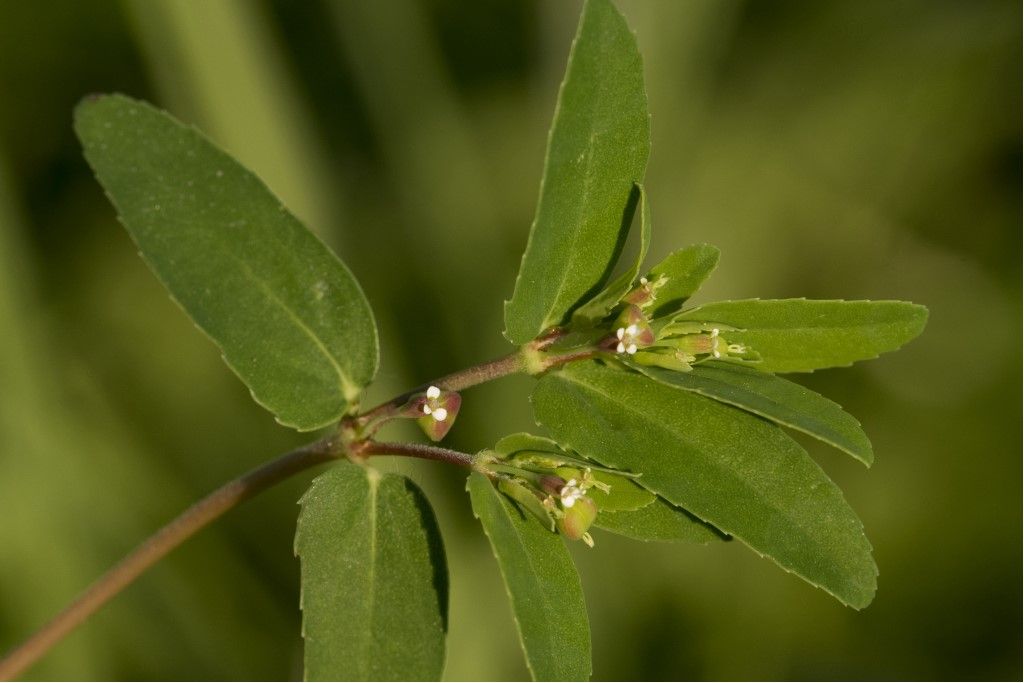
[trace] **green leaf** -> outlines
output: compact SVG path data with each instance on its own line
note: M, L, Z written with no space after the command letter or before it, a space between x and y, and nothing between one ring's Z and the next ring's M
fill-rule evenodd
M75 109L75 126L86 156L147 263L176 300L220 348L227 364L249 387L255 400L272 412L281 423L304 431L333 423L348 410L375 374L378 356L377 335L372 313L359 285L338 258L287 211L261 181L198 132L150 105L117 95L88 98Z
M531 451L548 452L561 455L565 452L557 443L550 439L524 432L519 432L505 436L496 443L494 450L505 456L510 456L522 451Z
M589 467L596 472L603 472L615 478L632 478L634 475L603 467L594 462L582 458L575 454L568 453L553 440L523 432L508 435L497 442L495 452L511 463L529 468L533 465L548 470L563 466L582 468Z
M706 244L697 244L673 252L660 263L653 267L646 277L652 283L663 279L664 283L657 289L654 309L652 317L659 317L679 310L684 303L698 291L700 287L713 271L717 265L720 253L716 247Z
M513 294L505 306L506 337L514 344L524 344L551 326L563 323L573 308L599 289L611 270L627 231L635 184L642 180L649 152L649 121L641 60L634 36L610 0L589 0L585 3L557 102L548 144L539 202Z
M804 432L849 454L867 465L873 462L873 452L870 441L857 420L832 401L800 385L768 373L731 363L708 361L695 366L690 372L677 372L630 363L630 367L659 382L738 407L784 426Z
M596 481L606 486L610 489L606 492L595 486L586 493L597 506L602 515L607 511L617 512L637 510L652 504L656 497L649 491L638 484L632 479L598 470L592 470L591 475Z
M480 519L498 562L512 606L527 664L535 680L587 680L591 672L591 650L590 633L582 591L576 569L561 538L530 518L526 518L514 504L496 490L484 475L475 472L470 475L468 487L475 516Z
M443 547L431 508L420 490L407 478L341 462L316 479L301 501L302 509L298 522L295 550L301 561L303 632L305 643L305 676L307 680L438 680L443 672L447 625L448 579Z
M880 354L897 349L921 333L927 320L928 312L923 306L897 301L818 301L801 299L771 300L753 299L712 303L682 313L674 320L712 322L739 329L728 333L729 342L749 345L761 358L758 369L768 372L805 372L823 368L849 365L856 361L874 358Z
M573 364L541 378L532 397L536 417L562 445L608 466L640 472L642 485L726 533L740 539L757 552L850 605L859 609L869 604L875 592L877 571L861 524L839 490L805 452L778 427L762 419L713 400L653 381L641 375L590 362Z
M586 326L594 324L607 316L626 294L630 291L640 272L649 247L652 229L649 203L642 186L638 185L641 207L641 229L637 255L633 264L596 296L573 312L572 321L574 326Z
M673 505L661 497L657 497L649 504L636 510L626 511L602 511L594 523L595 527L636 540L647 541L677 541L704 544L727 538L720 532L679 507Z

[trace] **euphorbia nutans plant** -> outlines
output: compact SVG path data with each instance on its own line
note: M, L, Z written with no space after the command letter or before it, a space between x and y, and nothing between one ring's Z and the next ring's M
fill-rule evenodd
M865 608L874 597L877 571L861 523L838 488L787 431L798 430L870 465L874 452L858 422L835 403L781 375L852 364L897 349L923 331L927 310L901 301L744 300L690 303L719 260L719 250L707 244L683 247L646 266L654 213L643 184L649 149L649 116L637 41L610 0L586 0L551 127L537 210L515 285L503 311L510 355L435 379L375 407L361 401L378 368L378 339L371 305L346 265L284 208L259 179L198 132L152 106L122 95L88 96L75 111L75 127L89 162L146 262L182 308L219 348L228 365L283 426L302 431L328 429L324 438L253 471L213 493L126 558L58 618L0 663L0 675L14 676L81 620L173 547L236 503L305 468L333 461L303 496L295 544L300 563L306 677L312 679L437 679L443 674L447 625L447 568L437 524L422 492L406 477L378 472L367 458L392 454L426 458L465 467L473 510L489 539L507 587L528 666L536 679L585 679L591 674L589 626L580 582L565 543L600 544L602 532L653 541L740 542L852 608ZM377 431L391 420L415 420L432 443L443 443L472 387L516 372L537 378L530 397L539 433L497 434L472 455L433 444L380 442ZM627 256L623 247L632 229L637 252Z

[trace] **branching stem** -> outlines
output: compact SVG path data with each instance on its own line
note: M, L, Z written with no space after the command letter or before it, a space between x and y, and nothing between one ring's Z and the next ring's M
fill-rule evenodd
M469 454L436 446L416 443L392 443L368 441L354 448L355 453L362 456L379 455L398 455L445 462L469 468L473 468L473 457Z
M525 370L525 364L521 350L507 356L464 369L450 374L421 385L373 408L354 418L350 418L342 424L363 435L370 436L385 422L395 417L401 409L414 394L424 391L429 386L436 386L447 391L458 391L502 377Z
M399 396L360 415L344 420L338 434L307 445L270 461L227 483L190 507L143 542L97 580L47 624L0 660L0 681L12 680L39 659L64 637L149 568L186 540L239 504L295 474L315 466L346 457L360 459L372 455L401 455L451 463L466 467L474 466L471 455L436 446L410 443L380 443L369 439L379 426L396 415L412 395L432 384L448 391L458 391L495 379L520 372L539 373L567 362L593 357L601 351L596 347L577 349L561 354L548 354L543 351L556 337L546 337L507 356L447 375Z
M519 372L539 373L568 362L594 357L601 351L596 347L587 347L571 350L563 354L546 354L542 351L556 339L543 337L509 355L455 372L423 384L359 415L343 421L342 426L363 438L369 438L386 422L396 417L412 396L423 391L430 386L436 386L444 390L457 392L470 387Z

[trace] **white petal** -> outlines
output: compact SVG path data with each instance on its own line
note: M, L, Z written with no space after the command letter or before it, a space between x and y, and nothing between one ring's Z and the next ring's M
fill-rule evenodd
M422 408L423 413L427 415L431 414L432 410L428 405L424 405Z
M621 342L619 342L615 350L619 353L624 353L625 351L625 345Z
M426 396L431 399L439 398L441 394L441 390L436 386L430 386L426 392Z
M636 324L630 324L625 330L625 334L632 336L636 335L638 328Z
M630 344L626 349L627 353L631 355L635 354L636 353L638 348L636 344Z
M648 283L648 279L645 277L641 277L640 280L640 284L646 286Z
M623 338L625 334L625 328L619 328L616 332L616 336L619 340L623 339Z
M438 422L442 422L446 420L448 416L448 411L444 408L436 408L432 413L433 418Z

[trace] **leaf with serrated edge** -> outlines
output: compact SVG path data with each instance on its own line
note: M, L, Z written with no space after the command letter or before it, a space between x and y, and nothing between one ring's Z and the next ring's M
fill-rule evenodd
M602 511L593 525L600 529L636 540L645 541L674 541L704 544L719 540L726 540L726 536L681 508L673 505L661 497L657 497L650 504L636 510L622 511Z
M661 262L653 267L646 277L652 283L664 278L664 284L657 289L652 317L659 317L676 311L691 297L695 294L706 279L711 275L718 263L720 252L716 247L706 244L697 244L673 252Z
M857 609L869 604L875 592L877 571L861 523L838 489L801 447L776 426L760 418L696 394L661 384L641 375L591 362L572 364L541 378L532 395L535 416L561 444L606 465L643 472L642 485L726 533L743 541L752 549Z
M218 345L228 366L246 383L256 401L272 412L282 424L301 430L312 430L333 423L349 409L376 372L378 356L377 333L371 310L354 276L326 246L295 219L257 177L195 130L147 104L117 94L86 99L75 110L75 127L88 160L148 265L199 327Z
M631 289L638 277L648 250L652 229L649 203L642 186L638 185L641 208L641 229L637 255L631 267L606 286L599 294L573 312L572 321L574 326L580 325L585 326L594 324L607 316L612 310Z
M507 590L528 666L534 680L587 680L591 672L591 647L590 632L582 590L574 564L561 538L522 513L513 503L495 489L484 475L474 472L470 476L467 486L475 516L480 520L494 552Z
M735 406L784 426L804 432L847 453L866 465L870 465L874 459L870 441L855 418L843 410L841 406L805 387L780 377L736 364L708 361L695 366L690 372L675 372L659 368L630 363L630 367L659 382Z
M407 478L341 462L316 479L302 499L294 549L301 562L303 633L305 644L305 676L307 680L438 680L443 673L447 625L448 579L443 547L432 511L421 491Z
M573 308L599 289L608 276L623 243L634 185L642 180L650 148L649 121L641 60L634 35L610 0L588 0L584 6L557 103L549 137L538 206L512 297L505 305L505 336L513 343L521 346L549 327L563 323Z
M923 332L929 311L922 306L900 301L842 301L794 299L778 300L751 299L710 303L682 313L675 320L719 323L738 329L728 333L728 342L747 345L760 355L761 361L755 366L760 370L777 373L806 372L829 367L846 366L856 361L871 359L885 352L896 350Z

